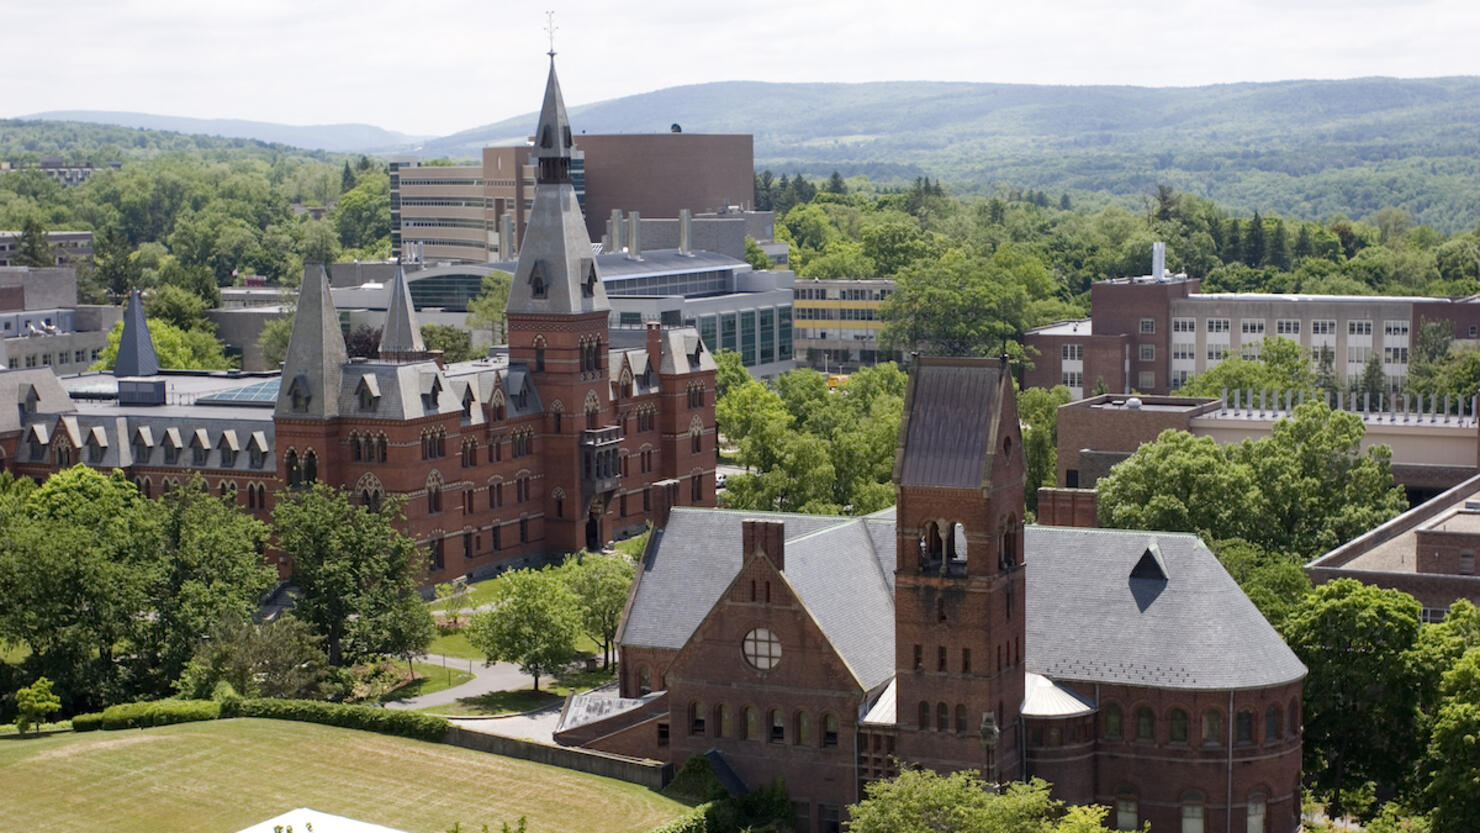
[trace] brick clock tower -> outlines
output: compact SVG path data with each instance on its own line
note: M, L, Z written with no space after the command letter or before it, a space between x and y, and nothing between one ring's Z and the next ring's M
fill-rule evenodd
M546 546L555 551L575 551L605 541L604 512L620 482L618 454L621 438L609 396L609 306L571 179L572 135L551 55L550 70L531 157L538 165L534 202L509 295L507 321L511 362L525 365L532 373L545 413L540 445L545 481Z
M896 700L900 758L945 772L960 768L961 761L978 761L983 777L995 783L1022 778L1023 739L1018 712L1024 696L1025 575L1023 565L1024 460L1012 379L1005 357L998 366L946 358L917 358L911 371L894 475L897 486L897 559L895 593Z

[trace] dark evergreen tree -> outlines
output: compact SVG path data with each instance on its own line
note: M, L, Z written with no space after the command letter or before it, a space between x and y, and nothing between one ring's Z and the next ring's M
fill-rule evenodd
M1257 210L1249 224L1243 243L1243 261L1247 266L1258 267L1263 263L1266 252L1266 242L1263 221Z
M1322 345L1318 356L1318 360L1315 383L1317 388L1334 396L1341 388L1336 376L1334 368L1334 350L1328 345Z
M826 189L828 193L843 195L847 193L847 189L843 179L838 170L833 170Z
M48 267L57 265L57 259L50 245L46 229L41 220L33 215L24 220L12 262L16 265L34 267Z
M1236 218L1231 218L1226 222L1223 246L1220 250L1220 259L1226 264L1241 262L1243 255L1240 230L1241 221Z
M1362 397L1368 397L1367 407L1373 410L1378 410L1381 406L1381 397L1387 391L1386 381L1380 357L1378 353L1374 351L1369 357L1357 385L1353 390L1353 394L1360 402Z
M1301 223L1292 251L1292 257L1296 261L1302 258L1313 256L1314 252L1314 247L1307 224Z
M353 189L356 185L356 178L347 159L342 170L341 181L341 192L347 192Z
M1282 271L1290 271L1292 258L1285 226L1282 220L1275 219L1263 263L1268 266L1272 266Z
M93 257L94 261L96 279L109 294L115 297L119 297L127 293L139 283L142 271L139 265L130 257L132 250L124 236L117 230L111 228L96 238Z
M1072 210L1070 197L1066 191L1061 196L1059 203L1060 210L1064 211L1068 211Z

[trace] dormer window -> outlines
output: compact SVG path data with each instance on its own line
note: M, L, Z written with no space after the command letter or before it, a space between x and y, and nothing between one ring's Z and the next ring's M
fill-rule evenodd
M594 297L594 293L598 280L593 261L587 260L585 264L584 275L582 286L583 296L589 298Z
M529 279L532 296L535 298L542 299L547 297L548 283L542 261L536 261L532 267Z
M375 412L381 395L378 387L378 383L375 376L371 374L366 374L361 379L356 390L359 409L363 412Z
M304 413L308 411L311 399L306 379L302 376L298 376L293 380L289 392L291 410L296 413Z
M546 149L554 148L553 137L553 133L550 125L546 124L541 128L540 147Z

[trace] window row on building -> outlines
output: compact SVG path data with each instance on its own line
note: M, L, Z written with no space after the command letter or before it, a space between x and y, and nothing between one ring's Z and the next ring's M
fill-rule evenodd
M687 712L688 734L692 737L728 738L825 749L838 747L840 735L838 715L826 711L816 718L807 710L798 710L788 713L779 707L766 710L763 725L761 710L748 704L739 709L737 726L735 711L726 703L710 706L700 701L689 702Z
M1236 745L1252 745L1256 743L1256 715L1254 710L1246 708L1235 712L1233 726L1224 725L1225 714L1217 708L1205 709L1194 723L1187 710L1173 707L1164 714L1165 731L1159 734L1157 713L1149 706L1138 706L1131 715L1126 715L1119 704L1111 702L1102 708L1102 737L1108 741L1126 741L1188 745L1221 746L1231 740ZM1300 726L1300 708L1298 702L1292 700L1284 710L1279 705L1269 705L1263 712L1263 742L1268 744L1299 735Z

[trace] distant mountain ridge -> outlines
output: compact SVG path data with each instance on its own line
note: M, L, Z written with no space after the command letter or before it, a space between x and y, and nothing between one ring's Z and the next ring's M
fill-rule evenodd
M113 125L135 128L248 139L333 152L366 152L389 151L416 143L427 137L410 135L365 124L293 125L234 119L207 119L118 111L50 111L18 117L31 120L70 121Z
M1321 219L1340 212L1360 218L1388 204L1406 209L1418 220L1449 232L1474 226L1480 215L1480 76L1417 79L1371 78L1224 84L1198 87L1057 86L952 82L788 83L733 81L680 86L569 108L577 133L666 132L674 122L688 132L753 134L757 169L825 176L834 170L892 183L927 175L964 192L987 192L1000 185L1047 191L1146 195L1160 184L1213 199L1231 210ZM524 142L537 120L534 112L427 140L362 125L306 127L109 113L48 113L38 117L117 121L123 115L159 129L205 131L349 152L411 152L426 158L476 159L482 146Z

